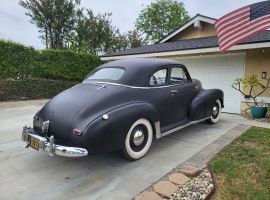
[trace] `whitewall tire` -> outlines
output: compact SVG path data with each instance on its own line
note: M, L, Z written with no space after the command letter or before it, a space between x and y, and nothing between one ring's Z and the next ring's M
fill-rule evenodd
M153 129L151 123L146 119L142 118L133 123L126 136L125 142L123 146L123 153L126 158L130 160L137 160L141 158L146 155L151 146L153 138Z
M212 109L212 114L210 118L206 121L210 124L216 124L220 119L221 111L222 107L221 105L221 101L218 99L214 105Z

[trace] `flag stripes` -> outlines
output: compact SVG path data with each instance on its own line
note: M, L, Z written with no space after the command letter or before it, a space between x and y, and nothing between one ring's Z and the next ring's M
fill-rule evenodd
M247 39L248 38L253 36L259 32L270 28L270 13L266 12L266 14L258 18L251 20L251 12L255 13L252 4L239 9L227 14L216 21L215 26L218 36L220 49L222 53L228 50L233 46L238 43ZM257 10L261 3L261 8L259 9L264 9L265 5L269 3L270 5L270 1L266 2L257 3L256 8Z

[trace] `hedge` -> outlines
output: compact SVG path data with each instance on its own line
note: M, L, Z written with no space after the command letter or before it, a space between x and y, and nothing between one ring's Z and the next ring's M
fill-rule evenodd
M10 78L8 79L0 79L0 101L15 100L39 99L44 99L51 98L62 91L75 85L79 83L77 82L62 81L56 80L39 79L35 79L15 80Z
M102 63L98 56L83 53L79 53L69 50L36 50L32 47L27 47L20 44L16 43L10 41L0 40L0 78L13 78L15 79L19 77L23 79L27 77L40 78L60 80L73 81L82 81L88 73Z
M29 73L33 67L33 62L38 56L39 52L33 48L31 47L27 47L20 44L8 41L0 40L0 76L3 77L11 77L15 78L19 74L29 74Z

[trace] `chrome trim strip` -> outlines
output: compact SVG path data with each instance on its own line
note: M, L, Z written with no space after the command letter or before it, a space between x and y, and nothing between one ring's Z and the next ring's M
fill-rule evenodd
M185 83L171 85L167 85L154 87L145 87L133 86L122 84L109 82L105 82L91 81L92 82L83 81L83 83L88 84L92 83L99 84L107 84L103 87L106 87L106 85L110 85L119 86L126 87L134 89L155 89L166 88L170 87L183 85Z
M155 126L156 138L157 139L161 138L161 134L160 125L160 121L159 121L155 123Z
M192 121L188 123L172 129L165 132L161 133L161 137L167 136L168 135L172 133L182 129L190 125L196 124L206 120L210 118L211 117L206 117L208 118L199 119L201 120Z
M22 137L22 141L26 142L26 147L27 149L30 145L30 142L31 138L34 138L39 141L39 151L47 151L51 157L52 156L57 155L67 157L79 157L86 156L88 155L88 151L86 149L77 147L71 147L63 146L55 144L55 140L53 136L50 137L49 141L44 137L43 137L30 133L29 128L25 127L23 127Z

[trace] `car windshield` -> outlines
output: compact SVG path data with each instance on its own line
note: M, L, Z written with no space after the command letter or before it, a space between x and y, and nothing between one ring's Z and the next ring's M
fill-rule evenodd
M97 70L96 70L89 75L86 80L119 80L122 76L124 72L124 69L113 67L109 68L101 68Z

